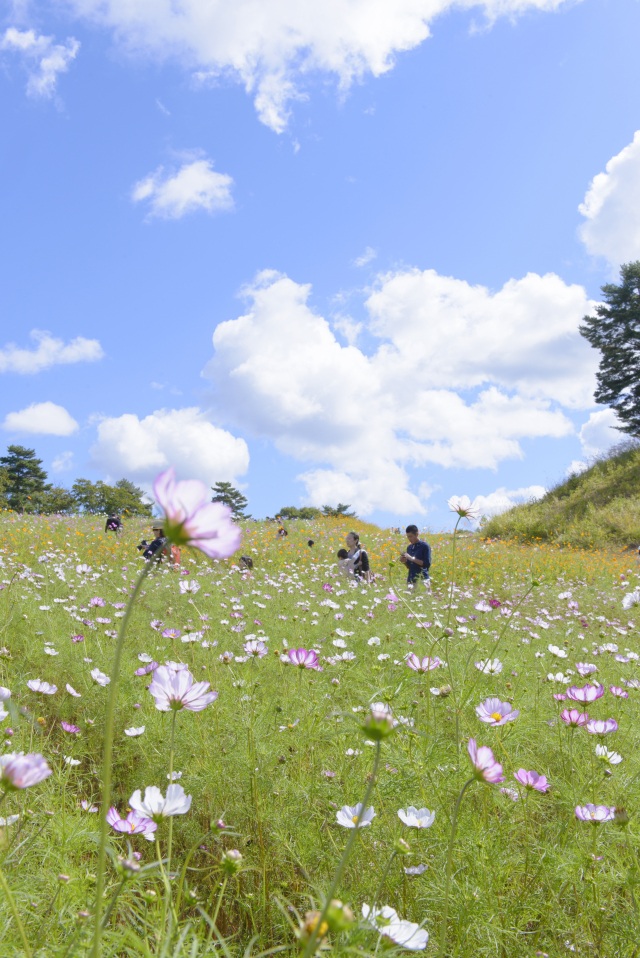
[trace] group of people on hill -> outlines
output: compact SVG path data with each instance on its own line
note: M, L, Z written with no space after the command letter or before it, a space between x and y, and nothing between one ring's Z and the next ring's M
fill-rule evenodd
M400 554L399 559L407 569L407 585L412 586L418 581L423 581L429 585L431 560L431 549L428 543L420 539L418 527L412 524L406 527L406 535L409 543L405 551ZM352 531L348 533L345 540L347 548L340 549L337 554L339 570L347 577L352 577L363 582L370 582L373 576L367 551L361 543L359 534ZM143 540L137 547L146 560L168 557L176 564L180 564L180 550L170 544L164 532L162 524L156 523L152 529L154 536L152 541ZM106 518L105 533L113 532L118 536L123 530L122 519L117 515L112 513ZM242 561L243 568L250 569L253 565L251 559L243 556ZM279 516L280 524L277 537L284 538L287 534ZM313 546L313 540L308 541L309 548Z

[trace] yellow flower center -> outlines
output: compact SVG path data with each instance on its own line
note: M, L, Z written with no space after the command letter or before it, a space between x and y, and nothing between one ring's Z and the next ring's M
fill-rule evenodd
M495 720L496 722L501 720L503 717L501 713L499 712L494 712L492 713L491 714L491 718Z
M352 822L356 825L357 825L359 821L359 817L358 815L354 815L353 817L352 815Z

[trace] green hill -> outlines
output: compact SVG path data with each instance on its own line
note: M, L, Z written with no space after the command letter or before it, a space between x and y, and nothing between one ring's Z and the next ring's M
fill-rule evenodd
M640 545L640 444L632 442L619 447L607 457L596 461L583 473L575 475L549 491L542 499L519 505L487 521L480 529L485 537L509 538L524 541L542 540L560 545L588 548L605 545L622 548Z

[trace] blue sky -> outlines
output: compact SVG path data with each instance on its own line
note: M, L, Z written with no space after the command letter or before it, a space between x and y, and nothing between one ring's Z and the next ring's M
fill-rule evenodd
M0 25L0 164L2 268L0 295L0 442L35 447L54 482L69 486L75 478L132 479L147 488L157 471L172 463L181 477L232 481L244 489L254 516L274 514L282 505L349 501L362 516L384 525L414 521L434 529L449 527L448 496L467 493L487 514L539 493L618 440L611 411L592 403L597 355L577 333L578 323L622 263L640 256L640 118L634 93L640 86L638 0L393 0L327 0L325 7L308 0L180 0L68 0L64 3L19 0Z

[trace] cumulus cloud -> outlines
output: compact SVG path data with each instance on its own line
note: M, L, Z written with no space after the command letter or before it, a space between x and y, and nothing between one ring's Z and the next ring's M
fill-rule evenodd
M189 213L199 210L205 210L208 214L233 209L233 199L231 193L233 181L229 175L216 172L211 160L200 158L185 163L175 172L171 173L160 167L135 185L132 192L132 200L136 202L147 201L150 216L168 219L178 219Z
M608 407L592 413L580 429L579 434L583 454L590 459L606 453L613 447L629 438L615 428L620 422L613 410Z
M22 410L8 413L2 424L2 428L8 431L22 433L62 436L72 435L78 428L78 424L65 408L50 401L34 403Z
M544 496L547 490L542 485L533 485L512 490L501 487L487 495L476 496L472 503L472 508L478 513L478 520L473 524L476 528L480 523L481 518L494 516L503 513L519 504L538 500Z
M11 342L0 349L0 372L12 372L20 374L33 374L59 364L71 364L79 362L93 362L103 358L104 352L98 340L77 337L66 344L60 339L54 338L48 331L32 330L29 337L36 343L35 349L21 348Z
M63 43L56 43L53 37L38 34L33 30L20 30L14 27L9 27L0 40L0 51L8 51L18 54L24 62L28 71L27 94L32 97L49 99L54 96L59 75L68 71L70 65L75 58L80 48L80 43L74 38L69 38Z
M636 131L632 142L625 147L608 161L604 172L597 174L592 181L579 210L586 220L579 229L580 236L589 253L606 258L613 267L629 261L640 259L640 131Z
M554 11L574 0L393 0L326 0L322 3L311 0L236 0L232 3L215 3L203 0L69 0L78 13L114 29L120 42L133 53L179 58L202 83L228 75L242 84L253 99L261 121L278 133L286 128L291 102L304 96L306 80L312 72L333 76L342 92L367 75L380 76L392 68L397 55L418 46L429 36L431 23L439 16L460 5L481 12L490 22L503 15L513 16L529 10Z
M249 307L243 316L219 324L213 335L214 356L203 373L217 385L220 415L256 434L271 439L282 452L312 465L300 477L312 502L350 501L365 515L377 509L392 509L400 515L425 511L422 499L410 490L409 469L432 463L447 467L494 468L504 459L523 457L520 439L567 436L575 430L562 409L592 407L596 364L577 327L590 306L583 288L565 285L557 276L529 276L508 283L495 293L430 271L410 270L383 276L365 304L369 319L364 325L374 348L367 354L352 342L342 346L328 321L309 306L310 288L273 271L264 271L246 292ZM286 355L286 383L282 362Z
M173 464L181 478L198 478L210 485L217 481L233 481L246 472L249 464L249 452L245 441L212 424L197 407L179 409L160 409L141 419L133 414L101 419L97 426L97 440L90 451L93 464L112 478L124 475L148 485L160 471Z
M72 451L68 450L62 452L52 460L52 471L57 473L70 471L73 467L74 463L74 455Z

